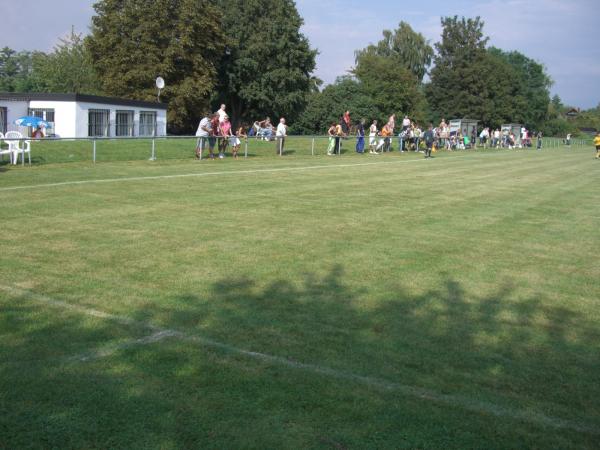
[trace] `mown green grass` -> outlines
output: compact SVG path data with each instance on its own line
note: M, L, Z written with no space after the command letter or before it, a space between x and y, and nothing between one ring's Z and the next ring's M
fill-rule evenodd
M249 160L202 161L182 160L38 165L0 168L0 249L0 447L13 448L539 448L595 448L600 437L600 323L598 163L591 149L442 153L429 162L414 153L311 158L292 153L276 159L271 145ZM174 337L145 346L134 342L155 332L149 324L228 345L222 347ZM73 181L180 175L194 176L129 180L16 189L11 188ZM134 320L125 322L65 308L54 299ZM281 360L257 359L234 349L263 353L311 367L295 368Z

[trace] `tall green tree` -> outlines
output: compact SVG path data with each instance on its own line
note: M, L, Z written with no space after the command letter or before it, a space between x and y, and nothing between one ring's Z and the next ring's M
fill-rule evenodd
M524 112L527 105L521 89L521 82L515 69L501 56L487 51L486 46L488 39L483 32L484 22L478 17L474 19L454 16L441 18L443 30L441 42L435 44L437 53L433 60L435 65L430 74L431 80L426 87L426 93L433 115L432 119L436 121L442 118L470 118L480 120L484 125L499 126L503 122L521 122L525 119Z
M169 103L168 118L170 131L177 133L190 132L195 129L199 117L207 107L216 83L218 65L223 56L227 41L222 27L220 10L213 0L100 0L94 6L96 14L92 19L91 35L86 40L86 45L90 52L95 70L102 81L102 90L109 95L152 101L156 99L155 78L162 75L167 84L160 99Z
M33 59L33 77L44 92L97 94L101 93L100 82L93 67L91 57L84 43L82 35L72 30L70 34L64 37L60 38L52 53L35 55Z
M382 120L384 116L374 103L371 97L364 89L364 85L355 78L350 76L344 76L338 78L334 83L327 86L320 92L310 94L307 105L300 115L297 121L292 124L292 128L295 133L306 134L323 134L332 123L339 121L346 110L350 110L352 119L356 122L362 118L369 120L377 119Z
M543 65L517 51L506 52L492 46L488 51L493 55L501 59L510 65L514 71L518 85L518 95L526 100L522 112L522 122L531 128L537 128L542 125L546 118L548 109L550 102L550 89L552 82Z
M407 69L414 74L418 81L422 82L434 55L433 49L423 35L414 31L408 23L401 21L398 28L392 31L388 30L383 30L383 39L376 44L372 44L364 49L355 52L356 64L360 64L360 60L363 56L372 55L391 58L399 65Z
M363 86L364 91L371 99L374 105L378 109L380 118L386 118L393 113L399 115L408 115L414 120L422 122L425 117L425 99L421 90L419 81L413 73L404 67L398 65L394 58L387 57L369 53L364 53L359 59L353 72Z
M5 92L39 92L44 91L44 85L40 85L39 80L35 78L34 69L34 61L38 60L45 55L40 52L19 51L19 52L7 47L0 49L0 91Z
M308 39L300 32L303 21L296 8L293 0L220 0L221 9L228 11L224 18L224 26L231 40L226 57L223 59L219 79L219 96L216 100L224 103L228 106L234 121L245 120L249 122L265 115L271 115L275 117L285 116L291 124L306 105L308 93L315 88L315 79L310 76L315 67L316 50L311 49Z

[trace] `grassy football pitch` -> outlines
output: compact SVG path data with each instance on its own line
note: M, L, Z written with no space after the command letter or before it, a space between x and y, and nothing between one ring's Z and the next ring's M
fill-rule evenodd
M53 164L0 168L0 448L161 448L317 448L330 449L399 448L595 448L600 441L600 162L593 159L593 148L439 153L432 161L415 154L263 157L195 163L189 160Z

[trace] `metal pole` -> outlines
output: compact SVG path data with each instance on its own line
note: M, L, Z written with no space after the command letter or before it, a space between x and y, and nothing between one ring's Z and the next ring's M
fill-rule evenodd
M96 163L96 139L93 139L93 163Z
M153 137L152 142L152 151L150 160L153 161L157 160L156 159L155 154L155 140Z
M311 155L314 156L315 139L313 136L312 140L311 151Z

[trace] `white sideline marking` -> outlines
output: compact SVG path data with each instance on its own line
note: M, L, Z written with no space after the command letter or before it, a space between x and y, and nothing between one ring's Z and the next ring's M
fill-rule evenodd
M365 163L343 164L328 164L312 166L288 167L259 169L237 170L180 174L116 178L89 180L70 181L32 185L6 187L0 188L0 192L31 189L47 188L76 185L95 184L123 182L139 181L196 177L247 174L263 173L286 172L329 169L370 166L377 165L413 163L431 161L424 159L419 159L395 161L382 161ZM489 154L461 155L452 155L451 159L480 156L504 155L509 153L491 153Z
M113 355L122 350L138 346L150 345L176 335L175 333L169 330L163 330L141 338L126 341L119 344L106 346L94 351L87 352L67 358L67 361L74 362L86 362L108 357Z
M354 373L313 364L303 363L264 353L247 350L197 335L190 335L180 331L160 327L123 316L115 315L90 308L73 304L30 291L10 286L0 285L0 290L13 296L36 301L41 303L95 317L105 319L125 325L145 328L155 332L150 336L126 342L108 349L89 353L75 358L82 362L112 355L122 348L158 342L166 338L173 338L239 355L285 367L301 370L333 378L355 382L378 390L399 392L404 395L460 408L480 414L488 414L531 423L557 429L565 429L589 434L600 435L600 430L598 426L571 420L552 417L533 411L515 409L454 394L444 394L431 390Z

